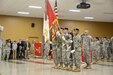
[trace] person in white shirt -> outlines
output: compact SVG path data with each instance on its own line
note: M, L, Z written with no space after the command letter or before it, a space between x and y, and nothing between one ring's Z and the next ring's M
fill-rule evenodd
M16 59L16 56L17 44L15 40L12 45L13 55L13 59Z

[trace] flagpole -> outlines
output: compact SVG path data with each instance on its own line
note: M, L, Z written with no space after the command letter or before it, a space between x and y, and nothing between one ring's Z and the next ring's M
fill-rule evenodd
M45 0L45 6L44 19L44 24L43 31L44 35L43 48L44 48L43 51L43 62L48 62L46 60L49 54L50 47L49 44L50 44L49 41L50 43L49 37L50 39L49 32L49 25L48 22L49 24L48 19L47 15L48 17L47 13L48 7L47 9L47 4L48 0ZM46 32L46 30L47 30L47 31ZM46 36L46 34L47 34L47 35Z
M44 30L44 24L43 27L43 37L42 35L43 39L42 40L43 44L42 42L43 47L42 51L43 49L42 53L43 57L42 55L43 64L44 62L44 58L45 60L44 55L45 57L44 52L45 43ZM45 9L44 14L44 18L45 20L46 10L46 0L45 1ZM44 23L44 22L43 21L43 23Z
M58 19L58 2L59 1L55 0L55 4L57 7L57 15L56 15L58 26L59 31L61 27L60 27ZM54 8L55 8L55 7L54 6Z

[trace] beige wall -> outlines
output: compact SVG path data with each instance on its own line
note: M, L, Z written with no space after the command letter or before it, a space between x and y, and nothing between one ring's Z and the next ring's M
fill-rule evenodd
M94 37L98 36L99 37L106 37L111 38L109 37L113 36L113 23L99 22L90 22L80 21L76 21L64 20L60 20L60 25L61 23L62 27L68 27L70 31L71 30L75 28L79 28L80 29L80 33L83 33L85 29L86 30L89 30L91 35Z
M2 38L3 37L6 39L10 38L14 40L17 40L22 38L25 39L29 37L39 37L39 41L43 40L42 39L42 35L43 23L43 19L31 18L26 17L22 17L6 16L0 16L0 24L4 26L5 29L4 30L2 34ZM62 27L68 27L71 31L74 28L80 28L81 32L81 34L84 30L88 29L90 31L91 35L96 36L104 37L105 36L111 37L113 34L113 23L107 23L91 22L75 21L64 20L60 20L60 22L59 22ZM33 28L31 27L31 23L35 23L36 24L35 28Z
M39 37L39 41L43 40L42 39L42 26L43 28L42 23L43 23L42 19L31 18L19 17L5 16L0 16L0 24L4 26L4 30L2 34L2 38L3 37L6 39L10 38L14 40L23 39L25 39L29 37ZM35 28L32 28L31 25L32 22L36 24Z

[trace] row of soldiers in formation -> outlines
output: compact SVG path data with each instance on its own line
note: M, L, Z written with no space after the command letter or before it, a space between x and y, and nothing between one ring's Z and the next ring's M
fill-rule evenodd
M89 31L88 30L84 30L86 31L81 35L79 35L79 29L77 28L72 31L72 33L69 33L68 28L62 28L56 33L56 37L55 41L52 42L52 49L54 64L55 64L54 68L57 69L69 70L70 71L79 72L82 70L80 69L81 63L81 56L82 52L81 54L82 51L84 55L85 64L86 62L87 66L83 68L87 69L91 69L90 51L91 49L92 51L93 57L93 61L95 61L95 63L100 60L102 59L106 59L110 60L113 56L113 37L109 40L105 38L101 39L100 39L97 37L93 39L89 34Z

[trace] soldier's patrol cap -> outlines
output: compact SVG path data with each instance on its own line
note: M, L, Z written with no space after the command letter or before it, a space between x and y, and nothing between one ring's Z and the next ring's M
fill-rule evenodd
M64 30L65 29L61 27L60 29Z
M76 28L73 30L76 31L76 30L79 31L79 30L80 29Z
M68 30L68 28L63 28L66 30Z

